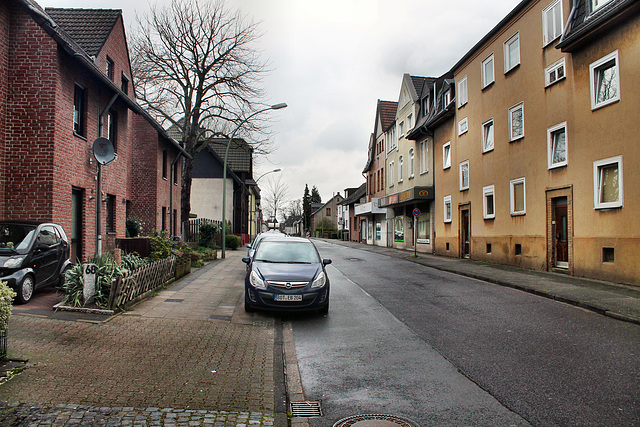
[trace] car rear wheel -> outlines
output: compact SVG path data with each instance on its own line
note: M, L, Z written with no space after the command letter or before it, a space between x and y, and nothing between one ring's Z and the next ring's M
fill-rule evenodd
M60 286L64 285L66 278L66 274L72 267L71 265L67 265L63 270L60 275L58 286Z
M31 299L35 288L35 282L33 276L29 275L26 275L18 286L16 299L20 304L24 304L28 303Z

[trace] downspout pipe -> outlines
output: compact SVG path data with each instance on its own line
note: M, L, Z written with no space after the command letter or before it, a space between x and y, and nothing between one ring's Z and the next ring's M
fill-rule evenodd
M174 218L173 211L174 211L173 206L173 187L176 179L175 174L175 167L176 163L180 160L182 156L182 152L178 151L176 158L172 161L171 165L170 180L169 203L170 219L169 223L170 229L169 236L175 237L173 234L175 227L175 223L174 223L177 218Z
M572 1L573 5L571 11L564 28L559 42L557 43L559 44L563 42L571 24L571 22L576 12L577 8L577 3L576 1Z

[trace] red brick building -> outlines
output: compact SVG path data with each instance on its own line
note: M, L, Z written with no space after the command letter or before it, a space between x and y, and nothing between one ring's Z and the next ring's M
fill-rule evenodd
M180 188L180 157L187 154L135 101L132 73L121 10L53 9L43 10L32 0L10 0L0 3L0 219L44 220L60 223L72 240L72 258L85 259L95 253L97 244L96 203L100 202L101 216L100 227L104 251L114 248L116 237L124 237L126 218L142 219L146 233L156 229L170 229L171 234L179 236ZM93 141L100 136L110 139L115 147L116 160L102 167L102 194L98 195L96 184L97 163L92 152Z

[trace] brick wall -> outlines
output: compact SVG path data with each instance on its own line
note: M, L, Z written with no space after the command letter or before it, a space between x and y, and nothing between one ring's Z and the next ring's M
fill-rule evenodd
M4 188L7 176L4 165L6 138L6 110L8 91L8 75L9 53L10 12L10 8L8 2L1 2L0 5L0 194L4 194ZM0 196L0 217L4 216L5 208L5 198Z

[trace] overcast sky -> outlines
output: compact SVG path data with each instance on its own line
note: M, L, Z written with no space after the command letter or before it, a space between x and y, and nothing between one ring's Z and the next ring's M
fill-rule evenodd
M227 7L238 8L249 18L260 23L260 29L264 34L257 48L263 51L272 71L265 79L264 86L271 104L285 102L289 105L287 109L267 112L273 117L274 142L277 150L267 158L257 160L254 176L281 167L282 180L288 185L289 200L302 198L305 184L317 186L324 201L328 201L334 193L364 183L362 172L366 162L369 138L374 125L377 98L397 102L403 73L437 77L447 71L521 0L319 0L226 0ZM163 4L170 0L37 0L42 7L64 7L122 9L128 37L135 31L136 15L144 15L151 4ZM263 189L274 173L259 181Z

